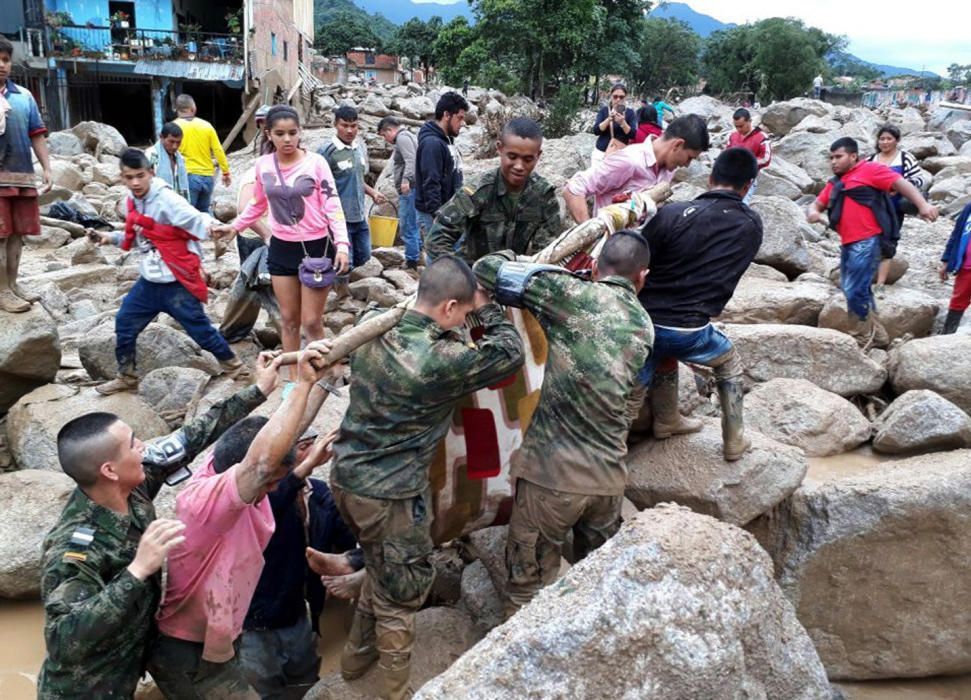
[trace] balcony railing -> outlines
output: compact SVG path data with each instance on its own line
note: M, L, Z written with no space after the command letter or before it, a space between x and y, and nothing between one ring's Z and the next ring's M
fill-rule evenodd
M243 63L243 45L240 35L222 34L198 31L173 31L132 28L119 26L103 27L72 25L49 28L49 55L56 57L69 57L104 60L136 61L141 59L160 60L194 60L206 62Z

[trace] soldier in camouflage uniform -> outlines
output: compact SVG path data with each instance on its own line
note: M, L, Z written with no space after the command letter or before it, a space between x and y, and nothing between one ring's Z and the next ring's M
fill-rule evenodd
M470 264L488 253L509 249L519 254L536 253L552 241L562 231L562 221L554 187L547 180L533 173L542 152L542 130L534 120L517 117L506 124L497 145L500 157L500 167L483 175L477 187L465 186L442 207L429 233L426 248L430 261L444 254L456 252ZM461 250L455 250L461 240Z
M540 399L519 450L512 458L511 475L515 482L515 498L509 526L506 555L509 578L505 608L507 618L530 601L537 591L556 577L560 563L560 549L572 529L575 555L579 559L600 546L618 530L627 473L625 461L630 415L626 408L653 343L653 326L637 297L648 271L650 252L646 241L634 231L620 231L607 239L593 269L593 281L585 281L558 267L506 261L512 254L489 255L478 262L474 268L482 286L496 291L497 302L530 310L543 328L549 347Z
M41 589L45 607L45 634L47 653L37 684L40 699L83 698L131 698L144 671L146 654L154 635L154 620L161 593L161 565L169 549L181 542L181 522L156 519L153 500L165 482L185 468L193 458L231 426L264 402L276 383L277 362L261 354L256 384L213 406L206 414L189 422L173 434L144 446L119 417L105 413L88 414L66 424L57 437L61 468L79 484L44 543Z
M447 432L455 406L465 395L495 383L514 372L523 362L523 344L515 328L477 286L473 273L461 259L446 255L428 266L420 279L417 302L393 329L357 350L352 357L350 403L334 447L331 489L339 511L363 548L366 577L341 662L342 675L349 680L361 676L377 659L382 673L382 698L406 698L416 615L433 583L434 572L430 562L432 507L428 471L436 450ZM474 308L483 325L484 335L476 344L464 342L456 330Z

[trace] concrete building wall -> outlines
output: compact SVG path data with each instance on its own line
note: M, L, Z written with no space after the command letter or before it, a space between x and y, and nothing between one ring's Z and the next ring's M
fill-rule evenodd
M261 81L275 70L278 74L280 83L284 91L289 91L299 80L298 65L301 54L307 62L307 39L298 29L294 20L295 6L306 6L305 0L251 0L253 33L249 41L252 77ZM273 97L264 93L264 99L268 100Z

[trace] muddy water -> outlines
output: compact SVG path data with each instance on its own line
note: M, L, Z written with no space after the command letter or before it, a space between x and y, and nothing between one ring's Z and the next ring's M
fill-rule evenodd
M808 458L809 466L805 480L819 482L863 474L879 469L880 465L890 462L901 457L881 454L873 451L871 446L867 445L851 452L828 457L812 457Z

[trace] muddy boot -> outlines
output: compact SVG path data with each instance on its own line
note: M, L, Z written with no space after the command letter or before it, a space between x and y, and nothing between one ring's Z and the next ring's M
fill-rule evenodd
M126 391L133 391L137 390L139 383L139 379L135 374L125 371L121 371L116 378L95 387L95 390L102 395L109 395Z
M949 309L946 318L941 334L954 334L959 326L963 316L964 312Z
M394 653L384 655L378 667L381 678L381 690L380 697L384 700L406 700L414 694L409 686L410 668L410 654Z
M342 652L341 661L341 674L344 680L350 681L361 677L378 660L379 654L377 650L375 628L376 621L373 614L358 609L354 615L351 628Z
M229 378L236 379L242 378L248 375L248 372L243 363L239 358L235 356L226 360L220 360L219 363L220 367Z
M27 311L31 308L31 304L15 294L10 288L4 288L0 290L0 310L10 313L22 313Z
M712 362L712 366L714 370L721 409L721 418L723 442L723 454L726 461L738 461L751 446L751 441L744 435L743 408L743 366L734 348Z
M678 378L678 372L676 368L674 372L655 373L650 393L650 399L653 416L653 434L656 439L665 439L675 435L691 433L701 431L703 424L701 420L682 416L679 409Z
M16 281L11 281L10 288L13 293L21 299L30 303L40 301L41 297L37 294L26 290Z
M849 313L849 318L852 326L848 329L848 334L855 339L864 352L872 348L886 348L889 344L889 338L887 332L877 318L876 313L871 311L866 318L861 320L854 313Z

